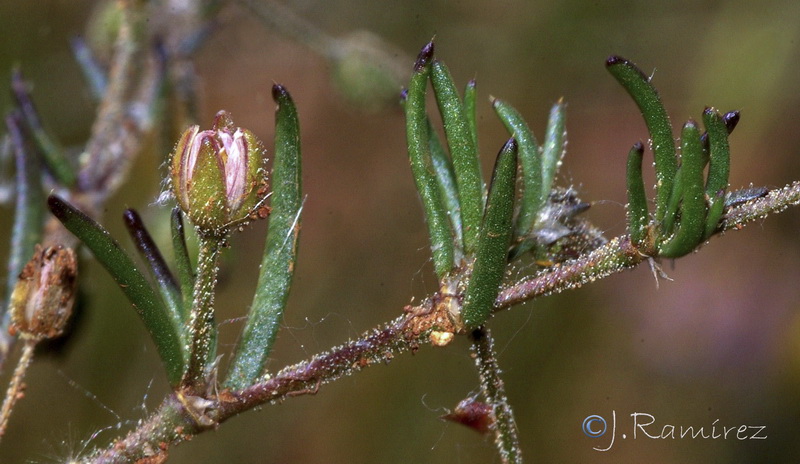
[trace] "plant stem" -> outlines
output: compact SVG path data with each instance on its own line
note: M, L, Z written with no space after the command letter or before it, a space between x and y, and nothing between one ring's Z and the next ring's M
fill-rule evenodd
M223 238L199 234L199 252L197 266L197 275L193 292L193 302L188 324L188 332L187 336L189 343L185 351L189 357L188 367L182 382L183 386L191 387L200 392L204 386L205 371L210 359L214 356L216 340L216 328L214 318L214 299L218 268L218 262Z
M431 303L442 295L434 295L417 308L408 308L412 313L395 319L381 327L365 332L361 337L317 355L308 360L285 368L275 375L264 379L252 386L240 391L222 390L218 397L209 396L212 406L207 408L206 415L214 420L213 425L199 425L185 409L185 405L173 394L168 396L157 411L124 438L93 454L81 462L98 464L125 463L157 454L166 455L169 446L175 445L240 413L264 404L279 402L289 397L316 393L320 386L342 377L356 373L373 364L387 362L397 354L409 351L415 352L428 337L430 328L437 316ZM633 267L647 259L631 242L627 235L614 239L585 257L547 269L535 276L516 283L502 291L495 302L494 310L498 311L534 298L558 292ZM778 212L800 203L800 182L795 182L780 189L770 191L768 195L731 208L726 214L723 229L741 229L746 223L761 219L770 212Z
M588 254L545 270L532 277L526 278L502 290L495 302L495 311L539 297L561 292L565 290L575 288L629 268L636 266L649 257L632 243L628 235L614 238L599 248ZM724 223L719 227L722 231L731 229L738 230L744 227L747 223L765 218L769 213L780 212L788 207L800 204L800 181L796 181L782 188L771 190L766 196L754 199L729 209L724 216Z
M119 5L120 23L118 35L114 47L114 53L108 76L108 85L92 128L92 136L86 147L86 152L83 156L78 182L80 190L102 192L101 186L109 183L112 172L119 172L119 164L129 164L132 153L124 149L123 138L116 140L125 130L123 123L125 116L125 98L130 90L134 56L138 45L135 41L132 22L131 1L121 1ZM121 180L117 179L114 184Z
M14 343L14 339L7 333L11 318L7 311L11 296L21 271L32 255L36 244L40 242L42 236L43 206L43 199L40 164L40 159L35 150L28 150L21 129L21 115L17 112L13 112L6 116L6 124L13 147L16 167L16 191L14 221L10 242L5 291L0 308L0 371Z
M475 361L479 371L480 382L483 395L491 407L495 422L494 426L495 440L503 464L511 463L522 464L522 458L517 429L512 409L504 390L504 384L493 347L493 339L488 329L481 327L471 332L472 348L476 356Z
M33 358L34 351L37 341L34 339L27 339L23 346L22 353L19 359L8 388L6 394L0 413L0 439L4 434L10 415L17 400L22 397L23 380L26 372Z
M308 360L285 368L277 374L241 391L222 390L217 397L211 395L208 399L212 405L206 409L205 414L214 421L211 425L199 425L186 410L185 403L174 394L169 395L156 412L123 438L87 457L81 462L99 464L126 463L163 454L164 459L169 447L190 439L197 433L214 428L220 423L242 412L261 404L279 402L289 397L316 393L321 385L357 372L372 365L388 363L396 354L408 351L416 351L421 341L427 338L427 332L415 331L420 318L427 317L428 313L423 311L421 316L404 315L379 328L368 331L359 338L319 354Z

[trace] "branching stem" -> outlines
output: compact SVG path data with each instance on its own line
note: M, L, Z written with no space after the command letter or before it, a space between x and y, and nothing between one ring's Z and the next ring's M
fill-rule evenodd
M316 393L320 386L379 362L387 362L396 355L408 351L416 351L421 343L426 340L437 316L432 303L438 296L434 295L417 308L406 308L410 312L381 327L368 331L357 339L289 367L241 391L222 390L218 395L207 398L208 404L203 414L214 421L211 425L199 424L186 409L186 402L181 402L174 394L167 397L158 410L124 438L86 458L85 463L121 463L167 453L168 447L191 438L195 434L213 427L239 413L267 403L277 403L288 397ZM607 244L584 257L547 269L537 275L513 284L502 291L495 302L495 312L534 298L560 292L638 265L648 259L631 242L627 235L610 240ZM745 224L800 203L800 182L795 182L780 189L773 190L767 195L733 207L726 214L722 229L741 229Z

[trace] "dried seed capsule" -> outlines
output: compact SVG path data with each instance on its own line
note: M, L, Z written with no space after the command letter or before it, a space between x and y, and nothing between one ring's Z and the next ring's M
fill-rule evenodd
M57 337L63 333L67 321L71 315L76 293L77 261L73 249L59 246L44 248L37 244L33 257L24 267L12 293L10 306L11 322L9 330L11 334L38 340Z

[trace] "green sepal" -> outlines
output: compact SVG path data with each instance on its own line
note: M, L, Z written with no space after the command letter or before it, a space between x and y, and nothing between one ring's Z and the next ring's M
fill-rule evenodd
M431 69L431 81L443 123L445 133L457 180L460 200L465 252L468 255L474 252L478 239L485 201L485 193L478 156L463 103L447 67L441 62L434 60Z
M214 231L223 229L228 225L230 213L226 200L226 182L224 176L225 170L221 159L216 153L216 149L211 143L209 138L205 138L202 143L201 151L197 158L190 180L185 187L188 191L188 213L194 224L205 231Z
M641 142L636 142L629 152L627 160L626 185L628 200L627 210L628 216L628 228L632 243L638 247L643 245L647 236L647 228L649 225L649 221L647 200L642 172L643 146Z
M659 255L665 257L676 258L692 252L701 242L705 227L707 213L704 188L704 162L703 149L698 128L691 120L684 125L681 135L682 151L682 185L683 193L681 201L680 220L675 233L659 246Z
M422 202L429 231L434 268L437 275L440 279L447 275L454 267L454 249L452 232L431 158L429 141L428 121L425 109L425 99L427 83L431 68L430 61L433 55L433 42L429 42L421 51L415 64L414 71L410 81L405 104L408 152L414 180Z
M543 194L544 190L542 182L542 165L538 143L529 127L519 112L509 104L499 99L492 100L492 106L509 133L517 141L519 162L522 173L522 193L516 221L515 237L526 237L532 232L539 212L547 198L547 194Z
M708 176L705 189L705 193L708 200L708 214L703 236L704 240L709 238L717 229L724 211L725 201L725 193L728 187L730 168L730 149L728 141L729 130L723 119L714 108L706 108L703 114L703 120L708 134L709 146L709 163Z
M300 216L302 208L301 153L299 123L296 109L290 94L283 86L276 84L272 88L273 97L277 104L275 136L275 149L272 179L271 211L264 255L261 264L256 291L247 321L226 381L225 386L234 390L239 390L253 384L262 373L277 334L288 298L296 263L299 235L301 227Z
M655 218L658 223L662 222L673 189L672 185L678 168L675 143L672 132L672 127L665 109L656 90L652 85L649 78L631 62L619 56L608 57L606 64L609 71L633 98L643 116L651 138L652 149L654 153L657 188Z
M482 325L490 315L507 267L508 250L513 230L513 216L516 180L517 160L517 142L511 138L499 152L495 165L477 250L472 272L467 285L462 313L462 321L468 332Z
M166 371L170 384L175 386L180 382L185 363L181 345L181 337L174 325L167 309L153 288L134 264L130 257L110 235L104 228L70 204L55 195L50 195L47 200L50 211L61 221L64 226L84 243L118 284L141 318L152 338Z

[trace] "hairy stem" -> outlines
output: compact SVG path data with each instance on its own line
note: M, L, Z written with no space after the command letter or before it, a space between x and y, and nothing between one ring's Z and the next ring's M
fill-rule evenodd
M556 293L581 286L596 280L635 266L648 258L631 241L629 236L617 237L590 253L576 259L548 269L532 277L526 278L502 290L495 302L495 310L504 309L531 299ZM779 189L771 190L766 196L754 199L730 209L725 213L721 230L740 229L750 222L765 218L769 213L780 212L791 206L800 205L800 180Z
M397 354L408 351L415 351L427 334L416 330L421 319L428 316L412 316L404 315L380 327L364 333L360 338L321 353L308 360L285 368L275 375L264 379L252 386L240 391L223 390L216 396L208 398L208 405L203 413L213 423L199 424L193 411L187 411L187 401L174 394L169 395L156 412L125 437L106 448L95 452L81 462L99 464L125 463L160 455L165 456L169 447L190 439L193 435L215 426L239 413L262 404L279 402L289 397L316 393L321 385L354 373L374 364L388 362Z
M397 318L381 327L365 332L361 337L282 370L275 375L262 379L254 385L240 391L222 390L219 395L208 397L204 416L213 420L213 424L199 424L192 412L186 410L187 401L182 401L174 394L167 397L157 412L122 439L86 458L83 462L101 464L130 462L139 459L166 454L170 446L189 439L195 434L211 428L239 413L267 403L275 403L292 396L317 393L319 387L341 377L353 374L373 364L387 362L397 354L417 350L439 318L433 302L442 299L441 295L435 295L416 308L405 308L412 313ZM648 259L632 243L627 235L610 240L606 245L583 257L548 269L532 277L513 284L500 292L494 306L495 312L537 297L569 289L635 266ZM727 212L722 229L740 229L746 224L800 203L800 181L772 191L767 195L733 207Z
M495 440L501 459L504 464L512 463L519 464L523 463L517 428L512 409L505 392L500 370L493 347L493 339L488 329L482 327L475 330L470 334L473 342L472 349L476 356L475 361L478 368L482 393L490 406L495 420L494 426Z
M189 319L187 339L189 343L185 351L189 357L188 366L182 385L202 389L204 382L205 371L210 359L214 356L216 337L216 329L214 317L214 297L218 268L218 262L221 249L221 239L217 237L210 237L200 234L199 238L200 244L197 268L197 275L193 292L193 302Z
M23 346L22 353L18 361L6 394L4 401L0 410L0 439L4 435L10 415L17 400L22 397L22 391L24 387L23 381L26 372L33 358L34 351L36 344L36 340L32 339L28 339Z

